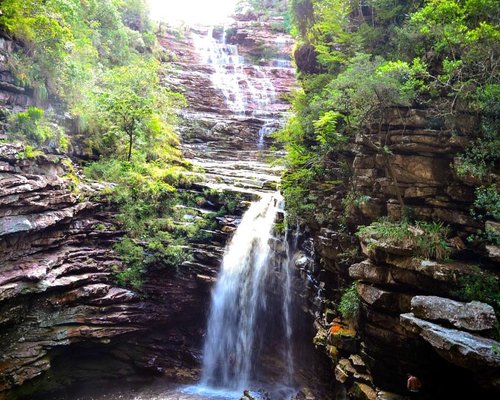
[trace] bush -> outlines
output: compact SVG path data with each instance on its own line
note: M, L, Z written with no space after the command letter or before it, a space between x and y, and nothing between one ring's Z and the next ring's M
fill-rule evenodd
M447 236L450 230L440 222L433 222L417 221L412 224L405 220L398 222L391 222L387 220L382 220L367 226L363 226L358 229L357 236L363 239L371 239L380 240L390 245L401 246L407 248L411 248L414 252L415 256L429 259L444 260L448 258L451 253L451 249L447 241Z
M129 238L125 238L114 246L114 249L119 255L126 267L124 270L115 272L118 283L125 286L130 285L137 290L141 288L143 283L142 278L142 273L144 272L145 264L145 260L144 249Z
M15 113L10 116L9 121L9 135L17 139L26 141L32 145L39 146L47 146L64 151L69 147L69 141L63 130L57 125L52 123L47 119L43 110L36 107L29 107L26 111Z
M356 321L359 315L360 305L360 300L357 292L356 283L353 283L349 288L345 289L341 297L339 307L339 311L343 319L347 321L354 322Z
M475 273L470 275L459 277L459 289L454 292L454 295L458 297L460 300L468 302L473 301L479 301L490 305L494 308L496 316L500 321L500 282L497 276L483 272L478 266ZM495 340L500 341L500 323L497 322L491 335Z
M478 266L477 271L474 275L469 275L459 278L459 288L454 294L463 301L478 301L486 303L492 306L498 315L500 312L500 284L499 280L496 276L482 272Z
M474 204L476 211L472 213L482 218L491 217L497 220L500 220L500 194L495 184L485 187L481 187L477 188L475 193L476 197Z

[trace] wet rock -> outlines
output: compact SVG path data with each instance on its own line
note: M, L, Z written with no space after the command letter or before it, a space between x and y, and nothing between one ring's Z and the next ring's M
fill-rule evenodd
M497 321L493 307L487 304L475 301L469 303L465 303L435 296L415 296L411 301L411 310L415 317L422 319L439 322L444 322L449 324L456 328L472 331L480 331L492 329L495 325Z
M249 390L244 390L243 392L243 396L239 399L242 400L255 400L255 398L250 394Z
M365 260L360 263L354 264L349 268L349 274L351 278L364 282L380 284L394 284L395 282L391 274L391 270L386 267L382 267L378 266L369 260Z
M486 245L485 247L489 258L496 262L500 262L500 246L490 245Z
M379 400L407 400L407 397L394 393L389 392L385 391L379 391L378 390L376 399Z
M353 398L361 400L377 400L377 392L370 386L366 384L358 382L355 382L352 389L349 392Z

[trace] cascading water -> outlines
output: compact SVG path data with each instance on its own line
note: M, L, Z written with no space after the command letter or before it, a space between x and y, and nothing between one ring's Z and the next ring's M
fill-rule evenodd
M258 355L256 351L259 347L256 334L259 328L257 324L259 313L265 313L269 306L268 286L275 271L270 267L271 259L280 256L274 253L271 245L273 225L283 200L279 194L265 194L260 201L253 203L244 215L240 224L226 250L218 280L213 292L211 308L204 350L202 385L235 389L244 389L253 378L254 363ZM282 309L277 311L284 314L284 332L286 352L287 378L289 384L293 368L291 338L292 334L290 313L291 293L291 279L288 267L290 256L288 247L285 243L285 257L281 257L279 263L284 276L282 302Z
M239 116L250 112L253 117L263 120L262 127L259 132L258 143L260 149L263 145L265 137L275 131L275 127L270 128L270 123L276 124L276 118L273 114L273 104L276 100L276 90L271 80L262 68L256 65L246 64L244 58L240 56L236 45L226 44L226 30L222 31L222 38L219 42L213 36L213 29L209 28L205 36L193 35L195 47L200 55L203 63L211 65L215 71L211 75L212 84L223 93L226 104L231 111Z
M292 252L287 239L273 237L273 227L278 215L282 213L283 199L279 193L271 194L259 189L260 200L251 204L226 248L216 285L213 289L210 312L204 346L202 378L196 389L206 393L229 390L234 394L255 385L277 388L287 393L274 398L288 398L293 390L292 301L292 277L290 268ZM228 110L241 121L246 121L249 115L261 123L256 149L263 149L265 137L274 131L279 124L273 108L277 97L268 67L261 67L245 63L236 46L227 44L224 31L221 40L213 38L213 32L210 28L206 35L193 34L194 43L203 64L211 65L211 84L222 92ZM274 374L272 379L265 375L271 370L262 366L272 362Z

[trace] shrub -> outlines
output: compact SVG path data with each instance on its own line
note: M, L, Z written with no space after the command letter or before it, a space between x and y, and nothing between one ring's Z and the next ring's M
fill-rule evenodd
M380 240L390 245L400 246L410 248L414 251L415 256L429 259L444 260L448 258L451 252L451 249L446 239L449 231L441 222L434 222L417 221L412 224L405 220L398 222L391 222L385 219L380 221L375 222L368 226L363 226L358 229L357 236L364 239L373 239Z
M117 271L116 276L118 283L124 286L130 284L134 289L139 290L142 286L143 283L142 278L142 274L144 271L145 258L144 249L129 238L124 238L114 246L114 249L118 254L127 268L121 271Z
M495 184L493 184L487 187L480 187L475 190L476 198L474 204L476 211L472 212L476 215L480 217L492 217L497 220L500 220L500 194Z
M500 282L497 276L483 272L478 266L476 272L470 275L459 277L459 289L454 292L454 295L458 297L460 300L469 302L472 301L479 301L490 305L494 308L497 318L500 319ZM491 335L495 340L500 341L500 323L497 322Z
M354 322L356 321L359 315L360 305L360 300L357 292L356 283L353 283L351 286L344 290L343 294L342 294L339 306L339 311L343 319L347 321Z
M464 301L478 301L486 303L492 306L498 315L500 312L500 283L498 278L491 274L484 273L477 266L477 271L476 273L459 278L459 288L455 293L455 295Z
M9 135L17 139L25 141L32 145L39 146L49 146L63 151L68 149L69 141L62 128L57 125L50 122L42 109L35 107L30 107L25 111L19 112L11 115L9 119Z

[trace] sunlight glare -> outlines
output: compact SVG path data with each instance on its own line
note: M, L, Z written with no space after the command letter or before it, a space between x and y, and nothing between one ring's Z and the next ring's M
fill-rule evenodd
M151 11L151 17L156 20L163 21L173 24L196 24L211 25L223 22L233 13L237 0L149 0Z

